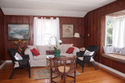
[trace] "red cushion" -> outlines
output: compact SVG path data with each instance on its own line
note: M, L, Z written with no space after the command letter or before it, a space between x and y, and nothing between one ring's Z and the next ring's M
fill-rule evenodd
M31 52L34 53L32 54L36 56L40 55L40 54L36 48L32 48L34 49L31 49Z
M75 50L73 49L75 48L71 47L67 49L66 53L70 54Z

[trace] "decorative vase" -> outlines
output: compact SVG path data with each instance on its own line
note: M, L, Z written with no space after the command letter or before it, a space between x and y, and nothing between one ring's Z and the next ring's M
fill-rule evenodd
M58 50L54 52L55 57L60 57L60 50Z

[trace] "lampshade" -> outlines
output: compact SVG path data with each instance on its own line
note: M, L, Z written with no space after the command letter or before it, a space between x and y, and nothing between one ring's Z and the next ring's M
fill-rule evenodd
M62 40L58 40L59 43L62 43Z
M79 38L80 38L80 34L79 33L75 33L74 36L74 37Z

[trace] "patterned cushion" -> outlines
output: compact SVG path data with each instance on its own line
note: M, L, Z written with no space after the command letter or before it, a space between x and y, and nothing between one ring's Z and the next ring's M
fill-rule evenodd
M84 54L85 55L92 56L94 53L94 51L90 52L92 51L86 50Z
M16 61L17 60L23 60L22 56L17 52L14 57Z

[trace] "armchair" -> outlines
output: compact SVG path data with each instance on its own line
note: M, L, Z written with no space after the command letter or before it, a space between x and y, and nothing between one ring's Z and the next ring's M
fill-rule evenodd
M15 57L14 57L17 52L15 49L11 48L9 48L9 51L10 55L13 65L13 70L9 78L10 79L12 79L13 76L16 70L16 69L20 69L27 68L29 73L29 79L31 77L30 68L29 60L29 56L27 55L21 55L22 59L23 60L16 60ZM16 64L17 64L17 65L16 66Z
M96 65L95 65L93 57L95 56L98 49L98 47L96 46L88 46L85 51L81 52L77 52L76 67L78 63L79 64L80 64L81 67L82 65L82 72L84 72L84 64L87 64L85 63L89 64L93 65L93 66L97 71ZM89 53L87 53L88 50Z

